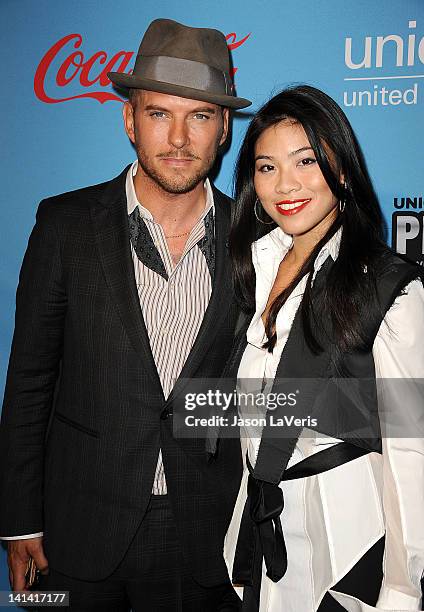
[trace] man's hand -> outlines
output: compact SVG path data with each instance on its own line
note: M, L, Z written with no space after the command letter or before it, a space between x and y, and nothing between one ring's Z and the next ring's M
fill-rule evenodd
M48 574L48 562L43 550L42 543L42 537L8 541L8 553L9 579L12 591L16 591L27 590L29 586L26 581L25 576L29 560L31 557L34 561L38 570L43 574Z

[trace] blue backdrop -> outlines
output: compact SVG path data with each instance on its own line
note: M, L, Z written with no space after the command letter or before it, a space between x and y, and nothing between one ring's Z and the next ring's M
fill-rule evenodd
M0 100L3 148L3 201L1 206L0 385L3 389L13 327L15 293L19 269L38 203L43 197L113 178L135 156L122 127L121 104L105 78L106 70L131 70L142 34L151 20L160 17L172 18L192 26L217 28L224 32L232 49L237 92L253 100L253 111L286 84L305 82L321 88L331 95L347 113L362 146L387 220L389 239L397 249L423 262L422 144L424 135L424 0L273 0L245 1L173 0L128 0L118 10L116 0L74 0L67 2L52 0L0 0L0 20L3 25L0 46L3 69L3 95ZM248 120L240 115L234 119L232 144L223 161L216 185L229 194L235 157ZM0 590L8 588L5 555L0 553Z

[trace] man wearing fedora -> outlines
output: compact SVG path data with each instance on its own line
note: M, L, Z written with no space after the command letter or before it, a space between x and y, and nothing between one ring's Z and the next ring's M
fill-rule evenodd
M38 590L70 591L71 610L204 612L237 609L238 601L232 590L222 556L223 540L238 489L241 470L240 446L236 440L222 440L216 457L207 461L203 439L175 439L172 428L172 405L185 394L188 378L219 377L231 347L237 316L226 249L231 201L210 183L208 176L228 132L229 110L247 107L250 101L234 96L229 71L229 53L224 35L216 30L187 27L171 20L159 19L150 24L141 43L133 74L109 73L112 82L129 93L123 109L125 129L137 152L137 160L112 181L46 199L40 204L22 267L17 294L16 320L0 429L0 537L8 541L11 586L17 591L26 587L25 571L32 558L41 574Z

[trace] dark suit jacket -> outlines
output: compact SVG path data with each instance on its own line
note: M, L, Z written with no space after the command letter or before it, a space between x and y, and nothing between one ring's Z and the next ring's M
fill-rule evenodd
M222 557L223 540L238 489L241 471L239 441L224 440L215 459L207 462L203 440L174 439L172 432L172 401L185 391L182 377L219 377L231 347L237 312L233 299L227 244L231 200L214 188L216 223L216 268L211 298L199 334L171 396L165 402L141 312L131 256L125 190L126 170L112 181L44 200L40 205L24 259L17 294L16 323L9 366L0 431L0 536L28 534L44 530L45 551L52 567L74 577L91 580L102 579L111 573L122 559L142 519L150 497L159 448L162 448L169 496L186 559L196 580L207 586L226 581L227 573Z

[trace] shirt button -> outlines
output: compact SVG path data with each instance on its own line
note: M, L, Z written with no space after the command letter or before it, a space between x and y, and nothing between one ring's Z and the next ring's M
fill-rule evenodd
M169 328L164 327L164 328L161 329L161 331L162 335L166 336L169 332Z

